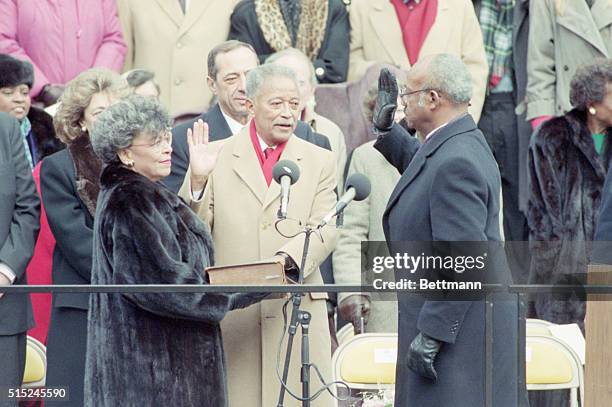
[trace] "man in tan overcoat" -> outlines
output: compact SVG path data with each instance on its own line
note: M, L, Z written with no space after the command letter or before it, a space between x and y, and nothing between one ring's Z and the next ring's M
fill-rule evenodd
M228 38L230 23L230 16L237 0L118 0L118 11L125 41L128 47L124 67L126 71L135 68L147 69L153 72L160 87L160 100L174 116L189 113L199 114L208 108L212 95L206 83L206 57L212 48Z
M187 132L190 151L190 166L180 193L211 227L215 248L216 265L238 264L268 259L280 259L288 270L293 270L301 264L304 235L291 238L281 236L275 228L280 200L280 186L271 179L271 160L291 160L300 168L301 176L292 187L287 217L315 227L336 202L336 164L332 153L300 139L293 134L299 115L300 107L299 92L294 72L286 67L270 64L251 70L247 76L247 106L253 118L250 124L235 136L221 142L208 143L206 123L198 122ZM278 347L284 328L282 310L285 299L269 299L255 305L229 313L221 324L226 358L230 407L267 407L276 405L280 387L276 369L282 372L286 337L277 362ZM307 294L302 301L302 309L311 311L310 342L310 361L317 365L326 380L331 381L330 339L327 321L326 294ZM304 272L306 283L322 284L318 266L335 247L336 229L329 226L321 230L321 239L313 234ZM299 331L293 350L289 381L290 390L301 395ZM325 392L310 405L314 407L330 407L334 400ZM283 405L289 407L302 405L287 394ZM316 374L311 372L311 393L320 387Z
M485 96L488 68L481 30L471 0L438 0L434 20L417 52L419 60L425 56L443 53L459 56L472 76L473 86L473 95L469 112L477 123L480 116ZM369 66L377 62L392 64L407 70L412 66L403 38L404 34L394 4L396 0L353 0L349 14L351 26L351 45L348 80L352 81L361 78ZM405 4L399 0L397 7L405 8L409 14L413 9L427 7L432 4L430 0L410 0ZM425 28L419 28L419 35L423 35Z

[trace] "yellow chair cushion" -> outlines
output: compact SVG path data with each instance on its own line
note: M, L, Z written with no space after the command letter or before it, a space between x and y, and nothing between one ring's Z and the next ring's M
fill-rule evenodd
M355 344L346 350L340 369L340 373L343 380L352 383L378 384L391 384L395 383L395 374L397 347L397 338L384 338L382 339L374 339Z
M526 380L528 384L559 384L571 382L573 377L572 366L567 356L559 349L548 344L529 342L527 346Z
M45 367L44 362L40 354L36 350L29 346L28 346L26 350L26 362L24 374L23 383L32 383L37 382L43 379L45 375Z
M526 331L527 336L549 336L551 335L550 331L547 327L541 326L527 326Z

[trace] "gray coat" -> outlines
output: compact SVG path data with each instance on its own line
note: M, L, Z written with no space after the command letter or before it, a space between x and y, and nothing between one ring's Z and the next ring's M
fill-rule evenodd
M534 23L530 24L528 56L527 115L528 120L541 116L548 115L560 116L572 109L569 99L570 82L578 66L598 58L612 58L612 3L608 0L595 0L590 10L586 1L567 0L563 1L549 0L531 0L530 9L530 19Z
M39 216L40 206L37 192L26 157L21 133L18 122L7 114L0 113L0 261L10 267L16 276L15 285L27 285L25 270L33 254L35 243L39 228ZM29 296L22 294L5 294L0 300L0 335L12 335L24 332L34 326Z
M338 241L333 256L334 279L337 284L360 284L362 275L360 271L362 263L360 253L362 241L379 242L384 242L385 238L382 226L382 216L389 198L400 176L397 170L385 160L379 152L373 148L374 141L370 141L356 148L353 152L347 174L360 173L365 175L371 180L372 190L368 198L361 201L355 201L348 205L344 212L344 227L340 229ZM366 327L366 332L397 332L397 304L394 294L383 299L373 294L369 321ZM367 264L372 264L368 259L377 254L377 247L370 245L371 250L365 253ZM349 294L341 292L338 296L340 302Z
M485 242L499 242L500 177L498 167L482 133L477 128L471 116L465 115L450 122L421 147L395 126L391 134L378 140L375 147L403 174L392 194L383 217L385 235L392 255L405 251L405 242ZM451 406L456 407L483 407L485 397L484 365L485 359L485 305L483 300L468 301L428 300L423 296L403 291L398 293L399 311L399 341L396 376L395 407L417 406L422 407ZM493 406L498 407L516 407L518 403L517 376L517 347L507 345L517 343L517 302L498 297L493 309ZM435 361L439 379L434 382L417 375L407 367L407 355L410 344L420 331L444 343ZM504 284L510 281L509 271L502 267L490 269L497 272L487 274L487 282ZM493 254L489 260L501 259Z

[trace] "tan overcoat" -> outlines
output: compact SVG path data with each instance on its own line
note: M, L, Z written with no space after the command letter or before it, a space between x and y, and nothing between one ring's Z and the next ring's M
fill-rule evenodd
M481 30L471 0L439 0L436 19L427 36L419 54L419 58L432 54L447 53L459 56L466 65L472 77L474 86L473 91L472 105L469 110L476 122L478 122L485 97L488 68ZM351 26L351 46L348 81L359 80L369 66L377 62L392 64L408 70L411 65L404 45L402 33L395 9L389 0L353 0L349 14Z
M280 235L274 227L280 202L280 186L273 181L267 186L247 129L227 140L220 153L216 166L207 183L203 201L195 202L190 198L189 171L179 194L188 200L195 211L211 226L215 249L215 264L222 265L249 262L270 258L280 251L288 253L299 266L302 256L303 236L289 239ZM280 385L276 373L276 358L283 327L282 307L285 300L271 299L245 309L230 312L222 322L223 341L226 359L230 407L267 407L276 405ZM300 169L301 176L291 189L288 217L299 220L304 224L316 225L335 204L336 170L335 160L332 153L300 139L293 134L289 140L280 158L294 161ZM310 360L317 365L327 380L331 379L330 341L327 317L325 294L315 294L304 297L301 308L312 312L312 324L310 328ZM322 232L323 242L313 235L306 264L306 283L323 284L318 266L334 249L337 234L334 227L326 227ZM298 335L294 344L290 376L290 388L297 394L301 394L301 385L299 381L300 339ZM312 403L312 407L328 407L334 404L329 395L324 394ZM284 406L290 407L302 405L286 395ZM313 370L311 387L314 391L320 384ZM281 374L285 352L283 346L280 363Z
M189 7L184 15L177 0L118 0L118 10L125 41L128 46L124 70L139 68L153 71L161 90L161 102L175 115L191 112L199 114L207 109L212 95L206 83L207 69L206 59L209 52L213 47L227 39L230 25L230 16L237 0L188 0Z

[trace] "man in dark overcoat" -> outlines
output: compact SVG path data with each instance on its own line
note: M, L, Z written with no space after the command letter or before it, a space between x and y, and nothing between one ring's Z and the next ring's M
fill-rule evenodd
M31 173L31 168L25 154L25 146L17 120L4 113L0 113L0 286L26 284L26 267L33 254L35 243L39 228L39 200ZM0 371L0 388L4 387L15 388L21 385L25 363L26 349L26 331L34 325L30 301L28 294L0 293L0 353L2 360ZM6 399L7 394L2 394L0 407L18 405Z
M440 54L419 61L408 74L407 87L401 93L408 123L425 142L422 146L398 126L391 124L397 97L395 80L389 72L384 70L379 81L379 94L373 122L380 136L374 145L402 175L389 200L383 219L384 232L392 255L401 251L408 242L480 242L493 248L500 239L500 176L498 167L482 133L467 111L472 94L470 74L458 57ZM418 294L403 291L398 293L399 311L399 343L397 363L395 407L480 407L485 405L485 347L487 331L485 325L485 302L479 298L468 300L432 300ZM493 320L490 333L493 337L492 359L493 377L489 383L495 407L515 407L519 405L517 347L517 304L508 295L498 294L493 304ZM508 284L511 274L503 261L488 269L485 282ZM494 257L504 256L499 249Z

